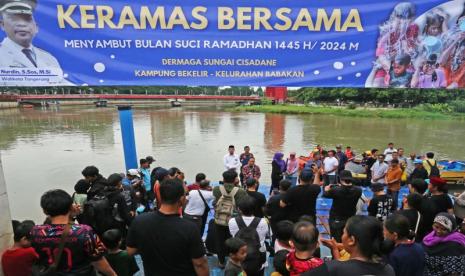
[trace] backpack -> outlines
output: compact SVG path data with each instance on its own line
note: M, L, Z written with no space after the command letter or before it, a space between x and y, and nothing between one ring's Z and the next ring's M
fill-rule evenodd
M431 169L430 168L430 172L429 177L440 177L440 172L437 166L437 162L436 161L434 166L429 162L431 161L427 160L426 161L429 165Z
M121 192L125 200L126 204L130 209L133 204L132 193L132 188L128 187L123 187L123 190Z
M111 229L114 221L114 217L113 206L110 205L110 201L106 195L96 195L91 199L86 202L84 206L83 217L83 223L88 225L92 227L96 232L96 233L101 234L107 230Z
M260 249L261 248L260 239L258 233L256 229L260 222L262 218L255 217L248 227L241 216L236 216L235 220L240 230L236 233L235 237L240 239L247 243L247 255L246 259L242 262L242 266L245 271L248 274L246 275L258 273L261 269L266 260L266 252L261 252Z
M233 188L229 194L223 186L218 186L221 193L221 196L215 206L215 216L214 216L216 224L224 226L228 226L228 224L236 207L235 199L234 198L239 189L237 186Z

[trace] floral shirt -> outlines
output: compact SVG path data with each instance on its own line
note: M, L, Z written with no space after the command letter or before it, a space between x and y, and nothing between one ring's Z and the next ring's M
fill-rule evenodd
M66 239L64 249L58 267L57 275L89 275L87 276L96 275L90 262L98 261L103 255L105 248L97 235L90 226L79 224L73 224ZM32 246L39 255L39 264L45 268L54 263L54 255L58 253L58 249L65 226L62 224L52 224L50 225L35 225L31 232L32 236Z
M258 180L261 176L261 172L259 166L255 165L252 167L251 167L248 165L242 167L242 173L244 177L243 178L244 184L248 178L254 178Z

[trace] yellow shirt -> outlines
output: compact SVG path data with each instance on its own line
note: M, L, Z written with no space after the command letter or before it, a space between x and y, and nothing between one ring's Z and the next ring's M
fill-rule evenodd
M429 161L433 166L436 165L437 167L436 160L432 159L428 159L430 158L423 160L423 166L426 170L428 173L429 176L431 172L431 167L428 163L427 161Z

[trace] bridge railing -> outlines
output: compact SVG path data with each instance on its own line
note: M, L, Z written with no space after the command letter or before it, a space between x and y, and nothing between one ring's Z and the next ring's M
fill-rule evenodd
M255 96L236 96L214 95L138 95L116 94L54 94L32 95L10 95L0 94L0 100L7 101L32 100L101 100L99 99L106 100L161 100L165 99L168 100L172 99L195 100L205 100L240 101L259 101L261 97Z

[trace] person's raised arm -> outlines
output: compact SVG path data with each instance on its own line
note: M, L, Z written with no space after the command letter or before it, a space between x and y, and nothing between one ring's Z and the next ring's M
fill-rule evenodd
M105 258L104 256L97 261L92 262L92 265L96 270L104 275L109 276L118 276L115 272L111 267Z
M209 274L209 270L207 258L204 255L203 257L192 259L192 262L197 276L208 276Z

